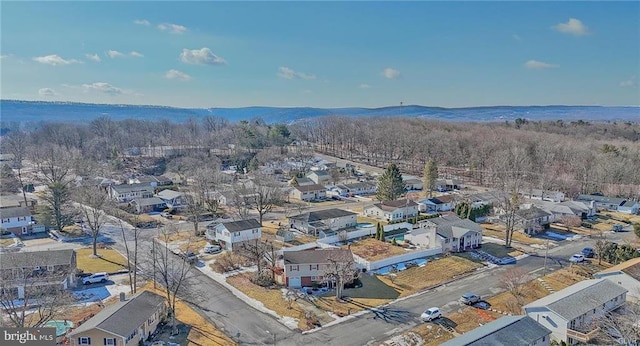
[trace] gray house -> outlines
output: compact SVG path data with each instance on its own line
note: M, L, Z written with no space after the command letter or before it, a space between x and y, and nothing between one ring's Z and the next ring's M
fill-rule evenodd
M443 346L546 346L550 344L550 337L551 331L527 316L505 316L448 341L440 345Z

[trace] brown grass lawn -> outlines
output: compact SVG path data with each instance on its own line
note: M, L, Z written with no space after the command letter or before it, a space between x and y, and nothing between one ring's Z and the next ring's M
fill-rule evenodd
M640 215L633 215L622 213L616 212L604 211L599 213L608 216L613 217L635 223L640 223ZM614 222L616 221L612 220L610 221Z
M92 248L82 248L80 249L76 249L77 267L87 273L105 272L110 273L118 271L126 268L126 259L114 249L98 249L97 253L101 257L97 258L89 257L93 253Z
M389 286L394 288L400 292L400 297L404 297L429 287L446 282L454 277L474 270L484 265L456 256L451 256L434 261L430 261L423 267L413 267L398 273L392 282L390 276L378 276L379 279Z
M60 315L56 315L56 319L72 321L76 327L82 322L88 319L96 314L104 308L94 304L85 306L68 306L62 311ZM118 297L113 297L109 299L102 302L105 306L111 305L119 300Z
M431 323L423 323L412 329L410 332L404 333L405 336L409 333L414 333L420 335L424 342L422 345L425 346L436 346L441 344L449 340L454 338L454 335L449 332L438 325Z
M0 238L0 246L9 246L14 244L14 238Z
M403 254L407 252L404 248L390 244L392 243L383 242L372 238L368 238L354 243L350 245L351 251L355 254L369 261L373 261L398 255Z
M189 243L180 245L179 248L182 251L191 251L197 253L205 247L203 246L208 245L209 241L205 239L195 238Z
M187 241L192 240L190 241L194 242L205 238L201 237L196 237L193 232L186 231L182 231L180 232L176 232L168 234L165 239L165 236L166 235L162 235L158 236L159 240L163 241L167 240L168 242Z
M503 315L490 311L488 311L466 306L459 311L445 316L456 324L454 328L458 333L465 333L477 328L481 324L485 324L501 317Z
M325 311L344 316L349 314L364 310L367 307L376 307L390 302L392 299L374 299L356 298L352 298L353 302L345 302L347 301L338 302L335 300L335 296L329 296L327 297L320 297L315 303L317 307ZM361 305L367 306L365 308Z
M375 226L378 222L379 223L383 226L388 225L388 222L382 220L378 220L376 219L358 215L357 218L357 222L360 223L371 223Z
M491 236L500 239L505 239L504 230L505 229L503 225L493 224L481 224L484 230L483 234L487 236ZM513 234L513 241L518 242L525 244L543 244L546 242L541 239L529 237L521 232L515 231Z

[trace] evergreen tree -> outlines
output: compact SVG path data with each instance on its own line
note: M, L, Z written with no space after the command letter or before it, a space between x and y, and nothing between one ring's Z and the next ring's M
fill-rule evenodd
M430 159L425 165L423 175L423 179L424 189L427 189L429 198L433 197L433 191L435 187L436 181L438 177L438 170L437 165L434 160Z
M396 238L393 238L392 241L392 245L396 246L397 244Z
M382 201L386 201L395 200L402 196L406 191L405 185L403 181L402 176L397 166L392 163L387 166L386 170L380 178L379 177L378 184L377 193L376 197Z
M290 184L292 186L297 186L299 185L298 181L297 176L295 176L291 179Z

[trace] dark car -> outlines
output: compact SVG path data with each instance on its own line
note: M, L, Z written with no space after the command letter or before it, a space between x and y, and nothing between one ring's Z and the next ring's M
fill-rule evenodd
M593 258L595 255L594 249L589 247L587 247L582 250L582 254L587 258Z
M196 254L190 251L186 251L188 252L182 252L180 255L184 260L190 263L194 263L198 261L198 258Z

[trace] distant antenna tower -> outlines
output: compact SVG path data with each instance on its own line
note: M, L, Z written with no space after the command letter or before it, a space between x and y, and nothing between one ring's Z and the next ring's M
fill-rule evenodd
M401 100L400 104L401 108L403 106L403 102Z

